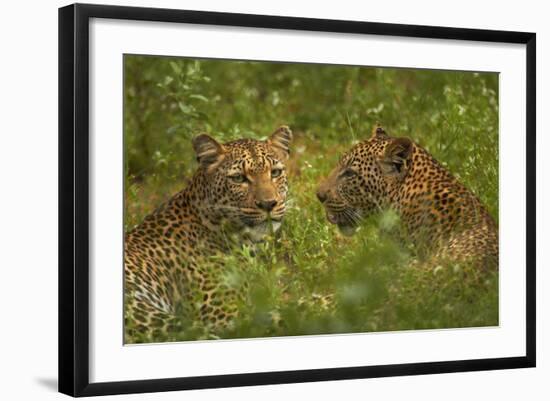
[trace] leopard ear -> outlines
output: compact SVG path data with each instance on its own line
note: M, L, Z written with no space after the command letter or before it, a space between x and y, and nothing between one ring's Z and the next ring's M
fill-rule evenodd
M204 167L209 167L217 163L223 159L224 150L223 146L219 143L213 138L206 134L201 134L193 139L192 143L197 157L197 161Z
M386 132L379 122L377 122L375 126L373 128L371 138L388 138L388 136Z
M279 127L276 131L271 134L267 142L272 146L279 156L283 161L288 159L290 154L289 145L291 141L293 136L292 132L288 126L284 125Z
M400 179L404 178L410 166L411 157L414 145L411 139L404 137L392 139L387 145L383 155L379 161L379 165L384 175L389 176L396 177Z

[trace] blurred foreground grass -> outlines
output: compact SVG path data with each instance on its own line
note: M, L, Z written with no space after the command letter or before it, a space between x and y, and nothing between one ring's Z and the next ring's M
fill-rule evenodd
M305 64L261 63L181 59L125 55L125 229L133 227L160 204L182 189L196 167L190 141L198 132L207 132L222 141L243 137L263 139L281 124L289 124L295 135L288 167L290 187L289 207L282 229L252 257L246 248L226 258L227 272L244 272L251 286L235 328L224 334L224 338L483 326L498 325L498 273L481 274L464 266L455 265L419 268L412 248L384 234L394 220L385 215L369 220L353 238L342 237L334 226L328 224L321 206L315 198L315 189L320 179L330 171L341 154L353 144L368 137L375 122L379 120L391 135L406 135L425 147L475 193L498 222L498 74L328 66ZM132 339L136 341L159 341L212 338L207 328L194 321L193 328L166 338Z

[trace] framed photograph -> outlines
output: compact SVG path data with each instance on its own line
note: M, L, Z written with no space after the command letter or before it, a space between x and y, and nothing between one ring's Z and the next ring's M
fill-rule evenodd
M74 396L83 396L534 367L535 359L535 34L531 33L161 9L76 4L59 9L59 391Z

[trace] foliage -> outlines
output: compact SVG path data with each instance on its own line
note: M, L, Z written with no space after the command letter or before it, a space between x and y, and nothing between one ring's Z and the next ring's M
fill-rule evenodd
M481 274L465 266L419 266L410 247L385 234L395 221L391 216L383 215L366 223L354 238L342 237L334 226L328 224L321 206L315 198L315 189L320 179L329 172L341 154L357 141L367 138L375 122L380 121L390 135L407 135L426 148L481 199L498 222L498 74L481 73L206 60L195 60L140 56L125 56L125 154L126 182L125 224L128 229L183 187L196 166L189 140L199 132L207 132L222 141L243 137L263 139L281 124L288 124L295 134L289 166L290 204L282 229L251 256L248 249L239 250L225 261L229 272L243 266L251 286L241 307L241 317L223 337L248 337L498 325L498 275L494 273ZM183 332L170 339L213 338L208 329L195 323L191 331Z

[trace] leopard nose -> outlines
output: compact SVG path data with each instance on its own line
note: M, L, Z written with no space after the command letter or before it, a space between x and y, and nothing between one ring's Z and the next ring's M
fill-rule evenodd
M321 203L324 203L327 199L327 195L325 191L319 190L316 193L317 197Z
M277 201L273 199L269 199L271 200L266 200L256 201L256 206L261 209L268 212L271 212L277 203Z

